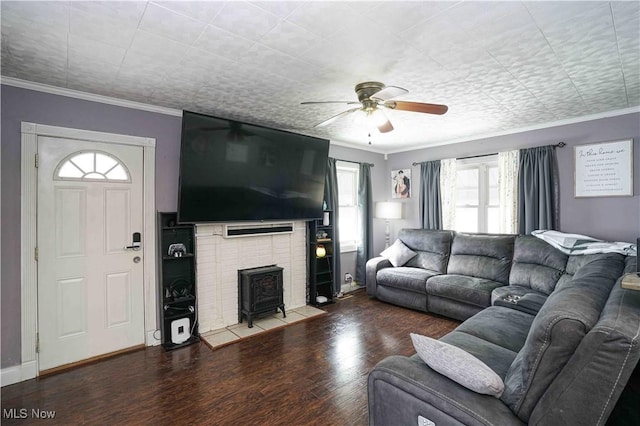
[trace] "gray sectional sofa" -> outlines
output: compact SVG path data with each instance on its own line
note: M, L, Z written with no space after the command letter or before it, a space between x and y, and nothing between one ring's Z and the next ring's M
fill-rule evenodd
M371 425L457 425L462 424L507 425L529 424L544 425L588 425L605 423L640 357L640 291L622 289L620 282L624 273L635 271L636 258L612 253L569 257L543 241L531 236L463 234L446 231L402 230L398 238L417 255L403 265L394 267L387 258L373 258L367 264L367 292L372 296L391 303L464 320L454 331L439 340L477 358L503 382L503 392L493 396L473 391L447 369L435 371L417 354L411 357L391 356L383 360L370 372L368 381L369 421ZM451 369L468 377L474 374L451 358Z

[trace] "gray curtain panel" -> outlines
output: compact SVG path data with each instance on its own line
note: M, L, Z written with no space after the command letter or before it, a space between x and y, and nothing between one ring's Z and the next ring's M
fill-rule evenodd
M356 281L361 285L365 285L366 269L366 263L373 253L372 230L372 224L373 208L371 184L371 164L359 164L359 171L358 194L358 202L361 228L360 229L361 234L357 249L356 264Z
M419 201L421 227L424 229L442 229L442 214L440 182L440 160L421 163L421 175Z
M340 261L340 242L338 225L339 221L339 208L338 189L337 176L336 159L332 158L328 158L327 169L325 180L325 199L328 209L333 211L333 245L334 255L332 256L333 262L332 268L333 280L333 293L336 294L341 291L341 281L340 272L341 268Z
M535 229L551 230L556 229L558 222L559 193L558 189L557 166L554 145L550 145L520 150L520 160L518 180L518 233L523 234L529 234Z

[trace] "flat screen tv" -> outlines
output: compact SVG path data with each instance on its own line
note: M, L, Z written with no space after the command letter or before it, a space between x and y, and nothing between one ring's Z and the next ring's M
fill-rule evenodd
M324 198L325 176L330 141L317 138L190 112L184 110L182 124L178 211L178 221L182 223L297 220L321 218Z

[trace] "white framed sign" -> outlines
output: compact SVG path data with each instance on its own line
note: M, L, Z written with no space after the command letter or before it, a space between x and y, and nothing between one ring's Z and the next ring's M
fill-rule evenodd
M633 139L581 145L574 147L574 185L575 197L633 196Z

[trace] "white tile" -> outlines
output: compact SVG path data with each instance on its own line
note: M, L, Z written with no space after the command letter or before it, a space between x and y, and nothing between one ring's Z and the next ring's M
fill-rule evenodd
M139 28L154 34L182 43L190 45L198 38L206 26L206 22L200 21L175 12L160 6L153 3L149 3L139 24Z
M164 68L168 65L179 61L183 58L188 50L188 46L165 37L164 37L141 30L137 30L127 54L127 58L134 61L135 55L140 55L145 61L156 62Z
M70 17L69 32L76 36L88 39L123 48L128 48L133 40L137 26L137 22L126 23L104 17L92 15L80 10L72 8L70 12Z
M224 331L219 331L211 333L206 333L201 335L201 338L205 339L210 345L214 347L224 345L236 341L240 340L240 337L232 332L227 330L222 330Z
M285 326L288 324L284 319L280 313L278 316L273 316L265 318L254 320L254 327L257 326L264 330L268 330Z
M296 312L306 317L311 317L321 315L326 313L326 311L310 306L306 306L299 308L295 309L295 313Z
M299 56L303 52L312 49L321 43L323 39L315 34L295 24L286 21L282 21L275 27L260 39L260 43L269 47L288 54L292 56Z
M123 61L126 50L125 48L111 45L73 34L69 34L68 39L68 45L69 63L75 63L78 65L82 62L105 64L111 64L119 66ZM99 52L97 55L95 51Z
M32 25L63 28L68 27L69 19L69 1L30 1L26 2L12 1L2 1L2 12L3 26L6 21L16 18L28 20Z
M295 311L291 311L287 312L287 316L286 318L282 318L281 320L286 323L292 323L301 321L306 319L309 318L301 314L294 310Z
M235 326L229 327L229 330L241 338L243 338L258 334L265 331L261 327L256 326L255 321L252 328L249 328L247 322Z
M277 25L280 19L275 15L253 5L243 1L236 1L226 3L222 10L218 14L211 22L213 25L246 38L257 41Z
M138 1L71 1L70 6L72 13L79 11L94 17L94 21L103 20L107 20L111 22L117 22L124 27L136 26L138 23L146 7L146 2Z
M204 51L215 53L229 59L236 59L239 52L245 51L251 48L255 43L255 41L241 37L230 32L214 26L208 25L203 31L197 40L193 44L193 46Z
M224 2L220 1L155 1L153 3L194 19L207 23L208 23L217 15L224 5Z

